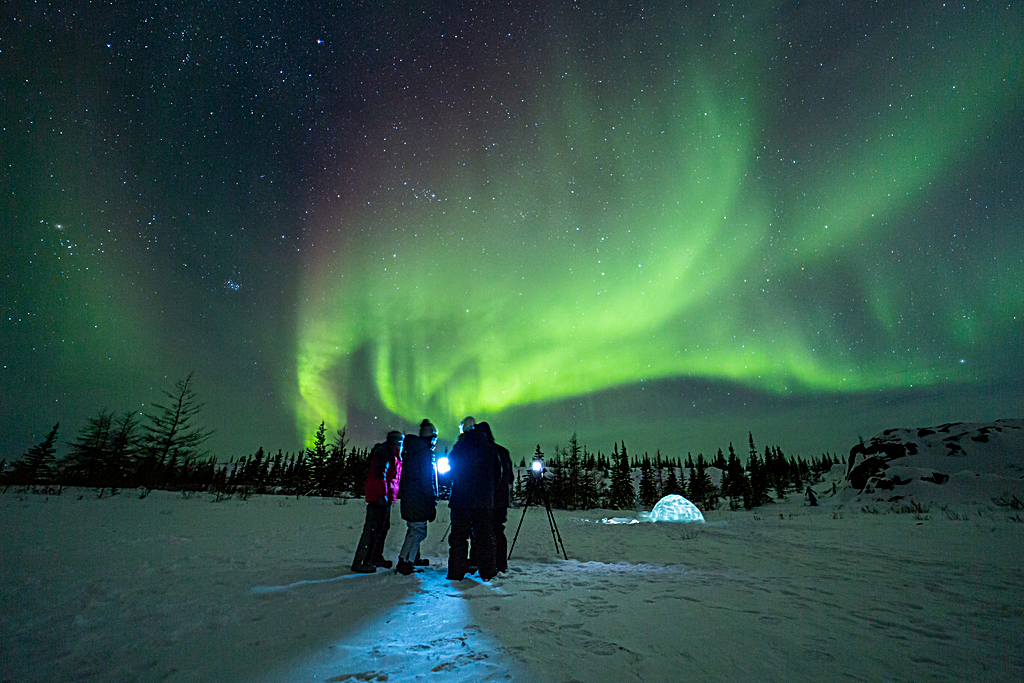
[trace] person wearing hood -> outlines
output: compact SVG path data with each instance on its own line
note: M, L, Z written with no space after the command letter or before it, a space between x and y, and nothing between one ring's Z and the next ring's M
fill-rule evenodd
M436 495L434 469L434 449L438 434L437 430L428 419L424 419L420 426L418 435L406 434L402 450L402 475L399 490L399 497L401 501L401 515L407 524L407 532L398 559L396 571L404 575L412 574L416 565L427 565L428 561L419 559L419 547L427 535L427 524L436 519Z
M475 422L472 417L466 417L460 425L460 435L449 456L452 480L452 488L449 500L451 527L449 538L449 558L447 580L461 581L469 569L469 540L472 536L480 578L487 581L497 574L492 523L495 490L500 478L500 467L495 449L483 431L475 429Z
M383 556L384 545L390 525L391 504L397 499L401 479L402 465L401 451L404 438L400 431L392 431L388 433L386 442L376 444L371 451L368 464L365 486L365 499L367 503L366 519L352 566L353 571L363 573L374 573L377 567L391 568L392 563Z
M508 568L508 561L507 538L505 534L505 525L507 521L507 512L510 504L513 481L513 467L509 451L502 446L496 443L487 421L480 423L475 427L483 433L495 452L499 468L499 476L495 490L492 520L492 534L494 539L496 568L498 572L506 572Z

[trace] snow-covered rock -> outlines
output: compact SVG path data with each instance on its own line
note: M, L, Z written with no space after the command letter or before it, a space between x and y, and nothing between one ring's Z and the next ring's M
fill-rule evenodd
M954 503L1011 503L1024 500L1024 420L999 420L991 423L950 423L934 427L911 429L890 429L851 449L846 476L851 491L858 497L869 496L878 500L916 499L923 502Z

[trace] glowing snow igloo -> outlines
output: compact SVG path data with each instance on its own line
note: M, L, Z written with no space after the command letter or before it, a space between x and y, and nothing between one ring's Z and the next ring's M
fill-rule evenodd
M697 522L704 523L705 520L701 512L692 502L681 496L673 494L663 497L654 507L649 516L649 522Z

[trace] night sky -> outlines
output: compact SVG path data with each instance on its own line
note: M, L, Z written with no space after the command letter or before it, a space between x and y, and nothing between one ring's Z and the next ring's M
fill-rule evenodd
M565 444L574 430L590 449L607 452L623 438L633 451L684 457L754 441L806 457L840 451L886 428L1024 416L1024 2L549 2L541 3L14 1L0 7L2 305L2 457L19 457L60 421L64 445L100 410L145 411L191 371L218 458L301 447L322 421L366 445L430 416L449 442L465 414L488 420L515 457Z

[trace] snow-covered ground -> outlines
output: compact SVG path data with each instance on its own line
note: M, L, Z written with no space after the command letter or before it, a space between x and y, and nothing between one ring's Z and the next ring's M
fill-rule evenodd
M154 492L142 500L134 490L100 500L94 491L69 491L58 497L10 492L0 496L0 681L73 681L574 681L1022 681L1024 673L1024 512L988 501L958 501L946 488L940 504L869 501L847 489L836 467L837 495L832 495L831 480L816 486L820 505L812 509L801 495L752 511L712 511L706 525L600 523L603 518L636 516L620 511L554 512L570 561L558 558L544 508L528 510L507 575L491 581L445 581L447 510L443 505L422 549L432 565L409 578L387 571L357 576L348 570L365 513L361 502L267 496L214 502L213 497ZM396 557L405 529L394 509L387 556ZM509 524L510 541L523 511L512 509Z

